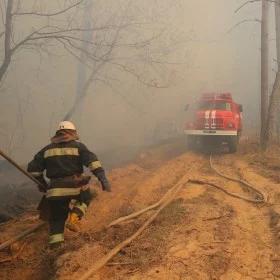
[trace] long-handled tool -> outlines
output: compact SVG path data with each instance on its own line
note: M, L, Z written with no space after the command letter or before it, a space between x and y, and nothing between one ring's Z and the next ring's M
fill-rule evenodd
M42 186L44 188L46 187L29 173L21 167L12 159L7 155L0 149L0 155L4 158L15 167L22 173L30 179L35 183L38 185Z
M31 228L26 230L18 235L5 242L1 244L0 245L0 250L1 250L7 247L13 243L40 228L46 223L44 222L40 222L39 224L35 225ZM4 158L15 167L22 173L35 183L45 188L46 187L29 173L21 167L13 160L8 156L0 149L0 156L2 156ZM45 197L44 195L40 203L41 205L43 200L44 201L45 201Z
M2 151L0 149L0 155L13 165L15 167L22 173L26 176L36 184L44 189L47 187L42 184L42 183L35 178L29 173L21 167L13 160ZM38 206L37 210L39 210L40 214L40 219L47 221L49 216L49 206L45 196L44 194Z

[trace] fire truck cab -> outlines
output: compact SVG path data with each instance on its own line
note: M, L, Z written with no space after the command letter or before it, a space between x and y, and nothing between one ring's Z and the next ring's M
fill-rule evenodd
M186 110L188 113L187 121L185 127L185 133L188 139L188 145L192 148L198 147L203 147L210 143L212 143L220 145L224 143L228 143L229 151L232 153L236 152L239 140L242 130L242 105L238 104L233 101L231 93L222 93L220 94L214 93L203 94L198 101L191 106L187 105Z

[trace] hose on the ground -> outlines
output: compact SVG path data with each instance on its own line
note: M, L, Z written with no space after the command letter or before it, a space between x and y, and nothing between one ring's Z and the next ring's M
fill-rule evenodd
M149 207L143 211L143 210L126 217L121 218L121 220L118 219L115 223L112 223L108 226L111 226L120 222L134 218L149 210L159 207L156 213L149 218L144 224L136 233L126 240L120 244L108 254L98 262L79 279L88 279L91 275L102 267L114 256L118 253L120 249L124 247L141 234L144 229L153 221L163 208L170 202L186 183L187 180L190 183L208 185L216 188L230 196L252 203L262 203L266 202L265 196L254 186L247 182L243 180L231 177L222 173L218 168L214 166L213 161L212 155L211 154L209 160L211 169L217 174L223 178L235 182L239 183L245 186L255 193L256 193L256 198L251 198L247 197L234 193L230 192L222 187L208 181L193 179L186 180L185 175L179 182L162 200L151 207ZM39 224L30 229L23 232L17 236L0 245L0 250L5 248L14 242L24 237L44 225L44 223L39 223Z
M179 181L179 187L175 186L174 188L170 190L172 196L168 199L162 205L160 203L146 208L131 215L118 219L110 224L109 226L118 224L124 221L131 220L147 211L155 208L161 205L155 214L150 217L139 230L130 237L118 245L102 258L98 261L85 273L78 280L85 280L89 278L92 274L97 272L100 269L124 247L126 246L142 233L145 228L153 221L164 207L166 207L179 192L184 184L185 176ZM252 203L261 203L265 202L264 195L252 185L244 181L225 175L216 168L213 164L212 160L212 156L210 156L210 165L213 170L220 176L227 179L244 185L249 188L257 194L257 199L250 198L234 193L230 192L223 188L211 182L207 181L193 179L189 179L188 182L190 183L208 185L214 187L230 196ZM181 180L183 183L180 184Z
M208 184L215 187L236 198L238 198L244 200L248 202L257 203L262 203L266 202L265 195L261 192L254 186L247 182L243 180L229 176L224 174L215 167L213 163L213 157L211 153L209 160L211 169L218 175L221 177L226 179L240 184L247 187L249 189L256 194L255 198L250 198L234 193L232 193L220 187L215 184Z
M95 263L84 273L79 277L76 279L81 280L86 280L88 279L95 273L107 264L109 260L110 260L116 255L125 247L133 241L154 221L164 208L165 208L173 201L176 196L189 181L188 176L189 175L186 175L181 178L181 180L172 188L172 192L168 192L166 196L165 194L163 201L162 199L159 207L153 215L148 218L145 222L134 234L129 237L112 249L104 256L101 258Z

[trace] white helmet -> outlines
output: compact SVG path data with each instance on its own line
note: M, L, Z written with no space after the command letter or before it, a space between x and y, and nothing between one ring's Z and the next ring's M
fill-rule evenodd
M64 130L62 129L72 130L76 130L76 128L74 124L72 122L68 121L63 121L59 123L58 131L59 130Z

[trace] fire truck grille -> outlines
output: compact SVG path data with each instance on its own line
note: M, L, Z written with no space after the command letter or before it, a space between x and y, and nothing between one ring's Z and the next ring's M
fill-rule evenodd
M221 118L210 118L208 119L202 118L197 120L197 128L200 129L223 129L224 127L223 119Z
M224 126L223 119L219 118L216 118L215 121L216 129L220 129L224 128Z

